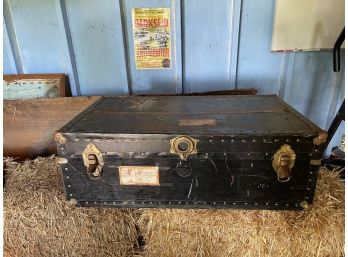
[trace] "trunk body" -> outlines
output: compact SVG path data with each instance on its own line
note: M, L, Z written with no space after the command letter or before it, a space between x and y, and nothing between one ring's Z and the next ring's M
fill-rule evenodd
M192 208L235 208L258 209L305 209L313 200L320 161L323 151L322 147L326 134L276 96L173 96L145 97L118 97L102 98L79 115L57 132L55 136L61 163L61 167L67 200L75 199L78 206L151 207Z

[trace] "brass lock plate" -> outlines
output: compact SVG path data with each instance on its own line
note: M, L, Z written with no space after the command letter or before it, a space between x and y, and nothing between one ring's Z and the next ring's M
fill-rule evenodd
M188 156L197 153L197 142L199 141L188 136L179 136L170 140L170 153L176 154L180 156L181 160L186 160Z
M272 165L274 169L277 174L277 178L279 182L287 182L291 179L292 175L292 171L291 170L294 166L296 158L296 154L295 153L292 149L290 145L286 144L285 144L281 146L281 148L274 154L273 158Z
M104 162L101 151L94 145L95 144L89 143L85 149L82 154L84 165L86 167L89 177L93 179L99 179L102 172L102 169L104 165Z

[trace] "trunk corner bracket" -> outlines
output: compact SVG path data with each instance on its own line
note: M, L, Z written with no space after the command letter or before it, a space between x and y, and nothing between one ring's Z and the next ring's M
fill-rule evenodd
M326 142L326 141L328 137L328 133L324 131L321 131L317 137L313 139L313 141L314 145L318 146Z
M62 135L64 134L59 133L55 133L54 138L56 142L60 144L65 144L66 142L66 138Z

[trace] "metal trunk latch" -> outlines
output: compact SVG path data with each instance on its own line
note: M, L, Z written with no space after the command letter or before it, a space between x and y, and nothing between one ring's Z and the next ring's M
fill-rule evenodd
M179 155L181 160L186 160L188 156L197 153L197 142L199 141L188 136L179 136L170 140L170 153L176 154Z
M94 144L90 143L91 144L88 144L84 151L82 155L83 157L83 162L87 169L87 173L91 179L99 179L102 172L102 169L104 165L104 160L103 162L102 154L100 151Z
M292 150L290 145L285 144L281 146L281 148L274 154L273 158L272 165L274 169L277 174L277 178L279 182L288 182L291 178L292 177L291 170L294 166L296 155L294 151Z

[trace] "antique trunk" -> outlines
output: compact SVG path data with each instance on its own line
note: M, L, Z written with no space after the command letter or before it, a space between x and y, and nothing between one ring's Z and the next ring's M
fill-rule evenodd
M327 134L277 97L273 96L198 96L118 97L102 98L73 119L55 134L67 199L80 206L145 207L195 208L293 209L298 210L308 208L313 200L319 167Z

